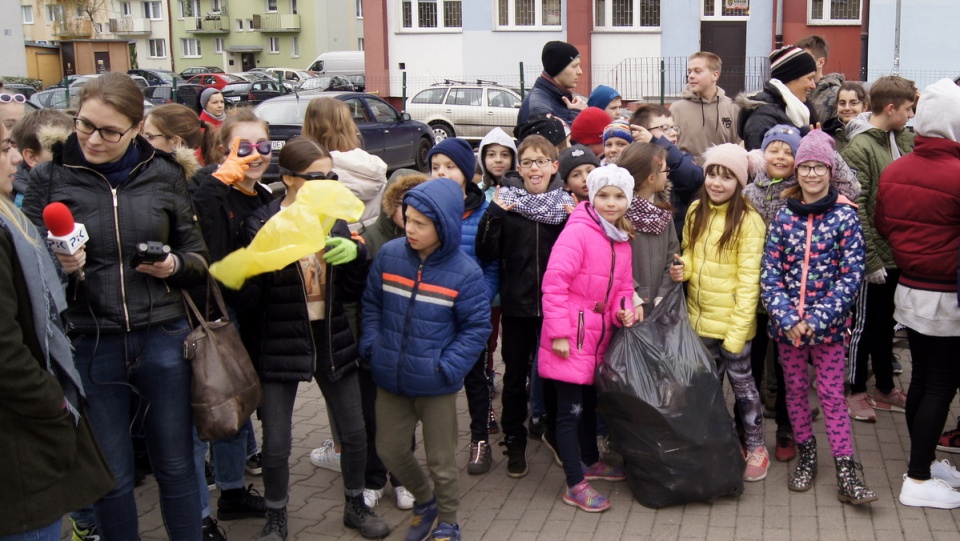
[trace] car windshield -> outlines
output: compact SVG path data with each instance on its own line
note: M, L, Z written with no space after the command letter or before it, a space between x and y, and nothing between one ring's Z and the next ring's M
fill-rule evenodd
M303 125L306 110L310 100L290 100L274 99L263 102L254 112L261 119L266 121L271 125Z
M232 74L220 74L220 77L228 83L238 83L247 81L244 78L236 76Z
M226 85L222 90L223 93L236 92L245 92L249 90L253 83L245 82L243 83L234 83Z
M74 87L67 90L61 88L38 92L30 97L30 101L35 105L41 108L68 109L79 95L80 91L80 87Z
M302 91L310 90L323 89L329 88L333 79L332 77L326 76L312 77L304 81L299 85L298 89Z

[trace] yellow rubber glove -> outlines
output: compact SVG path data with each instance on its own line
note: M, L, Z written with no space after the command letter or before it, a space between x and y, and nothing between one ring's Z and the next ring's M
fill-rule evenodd
M213 174L213 176L225 184L232 185L239 183L244 179L246 170L250 167L248 164L261 158L259 152L254 152L247 156L243 157L238 156L238 152L240 141L240 137L235 137L231 142L229 155Z
M351 262L357 258L358 254L358 247L356 243L349 239L341 237L328 237L323 257L325 261L333 265L339 265Z

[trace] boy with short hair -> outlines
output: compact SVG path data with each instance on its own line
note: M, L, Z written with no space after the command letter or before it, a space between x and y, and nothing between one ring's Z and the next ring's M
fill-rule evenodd
M538 348L543 315L540 288L551 250L562 230L574 201L564 190L561 178L556 175L558 167L556 148L543 137L532 135L523 140L518 150L518 171L511 171L505 174L497 195L487 209L479 225L476 249L480 260L498 262L500 271L500 290L503 335L501 352L504 364L501 426L508 459L507 474L514 479L528 474L525 456L527 431L524 425L527 415L526 381L530 373L530 362Z
M810 35L798 41L795 45L812 55L817 63L816 78L817 86L809 95L807 99L809 104L814 108L818 120L822 126L826 126L828 121L837 117L837 98L840 87L845 81L845 76L841 73L831 73L824 76L823 69L829 54L829 47L825 39L818 35Z
M405 239L394 239L382 247L369 272L362 308L364 326L360 344L361 357L369 360L378 391L376 400L377 448L384 463L415 496L416 502L407 539L426 539L433 529L433 539L461 540L456 511L459 504L459 473L455 459L458 436L456 398L465 377L484 348L490 332L489 301L481 270L474 260L460 251L461 219L464 208L463 190L451 179L433 179L411 189L404 198ZM418 422L422 425L423 441L429 458L427 465L434 483L433 489L409 446Z
M870 91L871 113L849 120L847 134L850 141L840 155L856 173L862 190L856 201L865 239L867 260L864 279L854 308L854 319L849 350L849 371L850 395L847 400L849 414L856 420L875 420L872 409L905 412L906 394L894 385L893 375L894 295L900 274L887 241L879 235L874 220L880 176L886 167L902 155L913 151L915 135L904 127L912 116L918 90L912 81L896 76L884 76L874 82ZM872 360L876 383L875 392L868 396L866 390L868 357Z
M671 105L671 111L679 129L679 149L699 159L708 147L725 143L739 143L741 140L737 133L736 124L740 108L717 85L723 62L715 53L700 51L689 56L687 66L687 84L681 94L681 100Z
M74 131L74 121L70 116L60 110L52 109L39 109L28 114L16 124L12 131L11 136L23 157L16 170L12 196L17 207L21 207L28 184L30 170L40 164L50 160L52 156L49 151L41 144L39 132L43 129L58 132L62 131L69 133Z
M635 139L640 142L650 142L665 149L667 153L668 180L670 184L671 204L674 208L674 224L680 241L682 242L682 232L687 210L699 192L704 182L703 169L696 164L694 157L676 147L681 130L677 127L669 109L659 105L652 104L639 107L631 118L631 127L634 131Z

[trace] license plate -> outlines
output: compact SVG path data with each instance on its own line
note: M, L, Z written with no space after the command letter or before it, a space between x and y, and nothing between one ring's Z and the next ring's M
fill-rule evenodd
M272 150L278 150L282 149L285 144L285 141L271 141L271 146Z
M238 96L231 96L226 98L228 99L226 100L233 102L238 102L240 101L240 97Z

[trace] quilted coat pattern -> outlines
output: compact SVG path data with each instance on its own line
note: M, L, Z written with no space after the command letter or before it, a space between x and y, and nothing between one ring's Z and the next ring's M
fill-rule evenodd
M763 258L761 278L762 300L770 316L769 334L778 342L790 343L785 333L804 319L814 332L814 336L802 338L801 345L842 343L851 307L855 300L865 263L864 241L861 226L855 208L844 196L824 211L816 210L804 216L787 207L780 211L771 225ZM801 298L803 303L803 316L799 312Z
M489 294L480 268L471 257L461 252L461 221L464 208L462 189L452 180L434 179L412 189L404 198L404 205L414 207L433 221L442 245L423 261L405 238L394 239L381 248L369 273L362 306L363 324L360 347L361 356L370 361L373 378L378 386L400 396L438 396L457 392L463 385L463 378L476 362L486 344L491 331Z
M581 202L572 214L553 248L544 277L543 286L543 306L544 316L538 360L540 375L547 378L577 384L593 384L595 370L601 361L612 336L617 313L623 300L627 309L632 309L633 284L632 261L632 250L630 242L612 242L603 232L595 212L588 202ZM570 356L566 360L558 356L551 349L554 338L567 338L570 345Z
M897 268L888 242L877 231L874 220L880 175L892 161L889 133L872 127L852 137L842 153L843 158L856 173L861 186L861 195L855 199L865 237L867 258L866 263L866 273L871 273L884 268ZM903 130L895 136L901 153L905 155L913 150L915 136L907 130ZM852 125L862 121L858 119L852 119L848 125L848 136Z
M756 312L760 293L759 274L766 232L762 217L752 208L745 215L739 229L739 235L720 255L716 248L724 228L729 202L719 205L708 202L710 213L707 230L694 245L690 245L693 212L704 201L695 201L688 211L683 238L684 281L688 281L687 307L691 324L700 337L722 339L723 347L732 353L741 353L746 342L754 337L756 332Z

